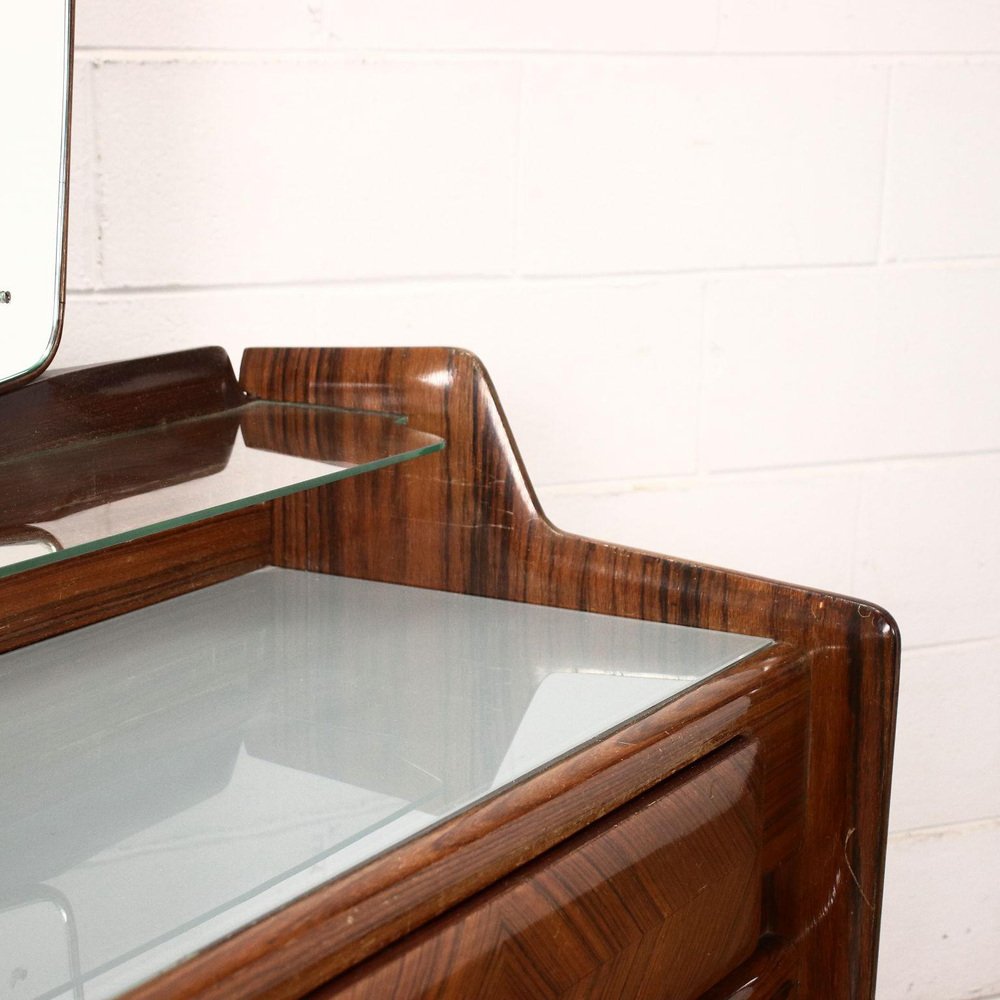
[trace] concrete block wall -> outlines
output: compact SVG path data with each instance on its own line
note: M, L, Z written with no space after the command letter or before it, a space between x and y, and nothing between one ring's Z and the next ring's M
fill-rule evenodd
M454 343L478 351L492 371L544 505L557 523L586 534L864 596L896 613L905 642L879 1000L964 1000L1000 996L1000 529L1000 7L995 0L650 0L589 1L379 0L79 0L69 294L62 366L218 343L238 354L248 345Z

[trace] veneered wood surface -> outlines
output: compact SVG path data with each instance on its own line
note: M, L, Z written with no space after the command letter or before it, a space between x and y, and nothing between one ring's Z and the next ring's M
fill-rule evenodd
M471 898L660 783L736 739L757 741L760 780L763 944L734 974L733 998L770 996L739 976L755 969L778 970L777 993L827 1000L872 996L898 656L895 626L881 610L850 600L567 535L550 525L539 509L489 381L477 360L460 350L335 350L248 351L243 374L246 390L265 398L408 413L410 426L446 438L447 450L415 462L0 580L0 651L181 593L273 561L281 565L775 637L779 644L582 751L315 892L132 992L132 997L301 997ZM239 392L216 354L195 359L165 359L150 366L150 399L126 366L124 383L136 389L116 402L114 370L105 372L99 414L79 417L82 437L102 420L114 427L146 426L160 405L186 406L184 386L217 382L207 400ZM69 420L71 442L76 420L63 399L52 398L21 414L38 425ZM31 449L30 433L13 436L11 455ZM280 436L299 434L291 422Z
M786 942L773 936L766 936L761 939L755 952L750 958L699 998L699 1000L789 1000L797 995L790 965L790 950Z
M0 399L0 545L15 541L29 525L44 523L109 502L205 476L224 469L241 425L234 411L246 397L237 382L227 355L220 348L207 348L64 372L50 371L44 377ZM218 414L221 418L203 425L188 418Z
M465 1000L471 998L554 1000L693 1000L756 947L761 925L761 825L754 784L755 745L728 747L603 819L315 994L313 1000Z
M249 572L269 564L271 532L270 510L262 505L41 567L0 580L0 653L77 628L88 625Z
M565 534L544 517L521 462L492 385L478 360L464 351L443 348L346 349L256 349L246 352L240 380L249 392L263 397L407 413L412 426L446 438L446 451L414 463L283 500L275 506L275 562L293 567L773 637L800 649L809 676L808 765L798 788L808 789L798 850L769 873L774 899L771 930L787 939L798 954L796 977L803 995L817 999L867 998L873 995L899 655L898 629L885 611L862 602Z
M96 437L130 433L195 416L227 410L243 401L244 394L237 382L228 357L221 348L204 348L67 371L49 370L42 379L0 398L0 462L42 451L49 452L75 444L89 442Z

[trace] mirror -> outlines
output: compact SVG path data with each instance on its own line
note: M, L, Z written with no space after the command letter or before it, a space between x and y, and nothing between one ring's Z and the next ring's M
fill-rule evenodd
M0 391L41 373L55 353L61 330L65 283L70 96L71 84L73 0L0 0L0 95L4 96L0 116Z

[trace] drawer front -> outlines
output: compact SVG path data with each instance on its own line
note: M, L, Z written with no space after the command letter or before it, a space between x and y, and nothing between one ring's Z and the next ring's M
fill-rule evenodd
M761 929L761 824L756 792L756 744L742 744L720 751L590 827L472 899L324 987L316 996L325 1000L356 1000L392 997L396 1000L571 1000L694 1000L754 951Z

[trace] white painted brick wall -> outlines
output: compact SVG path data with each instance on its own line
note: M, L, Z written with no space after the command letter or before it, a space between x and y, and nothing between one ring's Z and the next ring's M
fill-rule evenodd
M523 86L518 250L520 270L529 274L652 272L709 268L859 262L872 259L877 244L888 69L872 61L750 58L633 59L532 59L526 66Z
M308 282L357 277L510 274L512 265L518 66L505 60L441 61L432 59L333 57L217 60L213 58L180 64L171 56L94 63L97 105L115 109L100 121L97 135L103 197L121 210L101 219L101 283L114 288Z
M452 343L476 349L491 369L547 511L567 529L860 595L893 609L904 629L904 659L879 1000L964 1000L1000 995L1000 727L995 724L1000 661L1000 2L988 0L625 0L613 5L552 0L429 0L419 5L396 0L79 0L69 306L60 364L73 365L199 345L331 344Z
M978 182L1000 176L1000 145L996 138L996 124L1000 117L1000 65L994 60L962 60L920 64L907 59L894 69L887 162L884 245L888 259L962 258L1000 255L1000 203L994 187L981 188Z
M994 0L804 0L798 3L787 0L721 0L719 46L723 51L844 53L863 52L910 53L995 52L1000 46L1000 8Z

